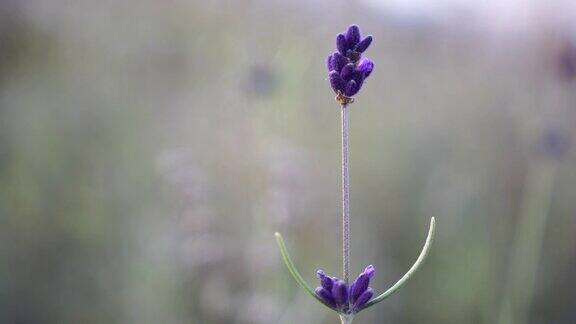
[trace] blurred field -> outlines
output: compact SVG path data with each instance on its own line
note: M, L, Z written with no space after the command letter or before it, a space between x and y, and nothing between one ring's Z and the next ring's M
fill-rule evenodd
M340 114L326 80L325 57L334 49L334 36L353 22L376 39L366 54L375 61L376 69L351 108L352 268L354 273L373 263L378 270L373 286L380 292L396 281L411 265L419 253L431 215L438 221L437 239L426 265L400 293L358 316L355 323L543 323L576 323L576 156L572 148L576 133L576 30L570 2L519 4L533 15L501 24L468 11L431 12L398 11L373 1L249 1L141 0L113 1L17 0L0 2L0 323L183 323L206 324L235 323L337 323L337 318L300 290L282 265L272 233L281 231L302 274L312 283L317 268L340 275Z

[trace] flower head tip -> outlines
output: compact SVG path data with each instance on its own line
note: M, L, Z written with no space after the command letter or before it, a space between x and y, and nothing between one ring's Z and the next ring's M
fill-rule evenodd
M361 54L369 47L372 42L372 36L367 36L361 39L360 28L356 25L351 25L345 33L338 34L336 38L336 47L337 51L328 56L327 60L328 76L331 88L337 95L336 100L343 104L347 104L353 101L352 97L359 92L365 80L371 73L374 67L374 63L369 58L361 58Z

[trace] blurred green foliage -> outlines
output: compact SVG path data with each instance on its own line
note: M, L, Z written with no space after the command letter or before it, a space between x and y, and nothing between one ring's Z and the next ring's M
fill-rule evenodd
M541 133L552 126L574 140L575 98L573 81L558 77L555 60L563 42L561 31L549 30L539 35L493 39L475 31L392 17L338 0L334 4L273 1L51 1L29 0L0 2L0 323L337 323L336 317L300 291L283 267L272 234L280 229L303 276L311 283L318 267L332 273L340 272L339 173L339 109L327 84L324 60L333 46L334 34L355 21L376 39L368 54L376 63L376 69L351 109L352 267L355 273L371 262L379 269L373 286L382 292L409 268L419 252L431 215L438 219L437 238L426 265L400 293L357 317L357 323L497 323L504 309L531 323L576 323L574 306L576 265L576 162L571 151L559 158L544 154L539 147ZM533 174L546 173L550 182L542 191ZM540 232L518 228L541 220ZM530 242L534 248L523 252L517 242ZM529 200L545 201L533 212ZM513 305L503 306L507 297Z

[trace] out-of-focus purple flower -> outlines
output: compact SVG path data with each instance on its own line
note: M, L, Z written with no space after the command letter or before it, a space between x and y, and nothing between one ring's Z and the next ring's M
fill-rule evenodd
M549 128L544 131L541 136L540 141L541 141L540 146L541 150L547 155L559 159L563 158L568 152L570 150L571 142L568 134L562 130L555 128Z
M335 277L329 277L321 270L317 270L317 275L320 280L321 286L316 288L316 295L328 306L342 314L350 314L359 312L370 300L373 296L373 290L369 287L370 279L375 275L375 268L369 264L353 283L349 286L342 280Z
M576 42L572 41L567 41L561 50L557 62L558 70L560 78L564 81L572 81L576 79Z
M272 95L277 88L278 84L278 77L276 71L273 66L262 64L251 66L247 72L246 78L244 82L244 88L248 94L260 97L264 97Z
M353 101L351 97L358 93L362 86L365 80L371 73L374 67L374 63L369 58L361 58L361 54L368 48L372 41L372 36L367 36L362 39L360 35L360 31L358 25L351 25L345 33L337 34L336 43L337 52L332 53L327 59L327 66L329 73L329 81L332 88L337 95L336 99L344 105Z

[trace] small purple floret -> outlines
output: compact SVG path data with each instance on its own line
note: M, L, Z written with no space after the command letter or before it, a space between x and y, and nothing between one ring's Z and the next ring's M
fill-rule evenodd
M340 73L344 66L348 63L348 59L343 55L337 52L336 51L333 55L333 70L334 70Z
M334 69L333 56L332 54L328 56L326 62L327 67L328 71L336 70Z
M366 37L356 45L355 46L354 50L360 53L362 53L368 48L371 43L373 38L372 37L371 35L370 35Z
M337 307L335 300L331 292L323 287L317 287L315 290L316 295L321 299L329 306L333 308Z
M368 288L370 280L374 275L375 271L373 266L370 265L361 273L354 283L351 289L350 294L350 298L351 302L355 302Z
M348 304L348 300L349 296L347 284L342 280L337 280L334 284L334 286L332 290L333 295L337 305L344 306Z
M344 281L334 277L327 276L324 271L318 269L317 275L320 280L321 286L316 288L315 292L318 297L327 305L338 312L344 314L356 313L364 308L373 296L373 291L369 286L370 279L375 275L375 269L372 265L368 265L364 270L352 284L348 285Z
M357 70L358 69L364 76L364 78L366 78L372 73L374 66L374 64L370 59L366 58L362 58L358 64Z
M351 79L356 67L353 63L347 63L342 69L340 73L340 76L345 80L349 80Z
M345 36L347 42L348 48L349 49L350 49L357 45L360 41L360 31L358 26L356 25L351 25L348 29Z
M333 287L334 283L334 280L326 275L323 270L318 270L317 273L318 278L320 279L321 285L324 288L328 291L331 291Z
M329 73L329 79L331 87L338 96L342 96L347 100L359 92L365 80L372 72L375 64L368 58L361 58L361 54L369 47L372 41L372 36L367 36L361 40L359 27L356 25L351 25L344 34L338 34L336 41L337 52L335 52L327 58L327 66Z
M336 40L337 49L342 55L346 55L347 51L349 48L347 41L344 35L342 34L338 34Z
M373 292L372 288L367 288L359 297L354 304L353 309L354 312L357 312L361 310L373 296Z
M346 83L339 73L335 71L331 71L329 75L329 78L331 86L335 91L339 91L344 94L344 88L346 87Z
M358 83L354 80L349 80L347 83L345 88L344 89L344 95L348 97L352 97L353 96L359 91L359 87Z

